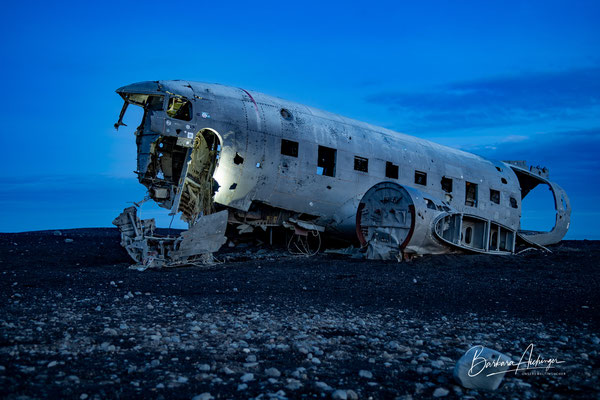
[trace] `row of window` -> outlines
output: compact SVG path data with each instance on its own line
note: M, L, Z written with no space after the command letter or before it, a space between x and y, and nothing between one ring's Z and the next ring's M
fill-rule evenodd
M335 176L336 158L336 149L323 146L318 146L318 164L317 173L320 175L331 176L331 177ZM298 157L299 142L291 141L292 140L282 139L281 144L281 154L284 155L294 157ZM360 156L355 156L354 161L354 170L362 172L368 172L368 159ZM398 177L399 167L391 162L386 162L386 178L397 179Z
M323 146L318 146L318 155L317 174L321 175L334 177L336 165L336 149ZM465 185L465 205L473 207L477 207L478 201L478 184L467 181ZM292 140L282 139L281 146L281 154L293 157L298 157L299 143ZM388 161L386 163L385 174L386 178L394 179L398 179L399 173L399 166ZM368 172L368 159L360 156L354 156L354 170L362 172ZM415 184L427 186L427 172L415 171L414 180ZM453 179L443 176L441 182L441 187L444 192L448 193L452 193L453 189ZM500 204L500 191L494 189L490 189L490 201L496 204ZM514 197L510 197L510 205L514 208L518 207L517 201ZM507 183L505 179L501 178L503 183Z

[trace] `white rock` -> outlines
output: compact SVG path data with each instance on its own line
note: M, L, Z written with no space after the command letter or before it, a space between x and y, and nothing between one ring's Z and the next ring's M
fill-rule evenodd
M329 391L333 390L329 385L324 382L320 381L318 381L315 383L315 387L320 390L323 391Z
M246 390L248 387L248 385L244 383L237 385L237 390L239 391Z
M286 387L286 389L294 391L299 389L303 386L301 382L295 379L288 379L288 384L284 387Z
M253 362L249 363L243 363L243 367L246 368L254 368L258 366L260 364L257 362Z
M359 372L359 376L367 379L371 379L373 376L373 375L370 371L366 370L360 370Z
M117 336L118 334L116 330L112 328L105 328L103 332L103 334L105 334L111 336Z
M338 400L346 400L348 399L347 392L344 390L338 390L340 389L336 390L332 393L332 398Z
M268 376L276 378L281 376L281 374L279 370L275 368L267 368L269 369L265 369L265 374Z
M353 390L348 390L346 391L347 395L347 399L350 400L358 400L359 398L358 394Z
M198 370L204 372L209 372L211 369L210 365L206 364L201 364L198 366Z
M254 380L254 374L250 373L245 373L247 374L242 375L240 379L243 382L248 382Z
M391 349L392 350L400 350L402 346L396 341L390 341L389 343L388 341L387 347Z
M211 400L215 398L208 392L206 392L199 395L194 396L192 399L193 400Z
M478 345L471 348L459 359L454 368L454 377L463 387L471 389L496 390L500 384L504 376L501 372L506 371L509 367L508 363L511 361L509 357L497 351Z
M439 398L440 397L444 397L448 395L450 391L444 388L439 387L435 389L435 390L433 393L433 397Z
M57 362L56 361L52 361L48 363L47 367L51 368L52 367L56 366L57 364Z
M432 369L428 367L419 366L418 368L417 366L416 372L420 374L428 374L432 372Z

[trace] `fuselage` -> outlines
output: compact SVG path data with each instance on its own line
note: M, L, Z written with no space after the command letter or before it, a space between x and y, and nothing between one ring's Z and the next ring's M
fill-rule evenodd
M521 185L514 166L503 162L488 160L479 156L303 105L252 91L219 85L182 81L154 81L129 85L116 90L125 99L132 94L157 96L154 102L163 104L146 108L144 129L138 129L138 174L143 175L150 162L145 158L140 162L140 154L153 154L157 151L150 145L162 136L176 138L176 146L191 149L198 132L209 131L218 137L218 151L212 175L218 186L213 199L216 204L246 213L257 203L311 217L311 221L330 230L354 233L357 207L362 196L374 185L383 181L396 182L403 186L415 188L421 193L447 205L458 212L490 220L515 231L519 230L521 211ZM178 115L167 112L173 104L172 96L186 102L181 108L188 107L185 113ZM144 135L148 136L147 145L142 144ZM177 190L171 190L169 196L176 196ZM166 204L171 207L174 201L172 197Z

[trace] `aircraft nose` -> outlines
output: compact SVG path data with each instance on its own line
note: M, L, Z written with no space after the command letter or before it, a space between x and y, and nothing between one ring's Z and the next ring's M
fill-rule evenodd
M116 91L118 94L135 93L140 93L145 94L156 93L161 91L159 81L147 81L135 83L118 88Z

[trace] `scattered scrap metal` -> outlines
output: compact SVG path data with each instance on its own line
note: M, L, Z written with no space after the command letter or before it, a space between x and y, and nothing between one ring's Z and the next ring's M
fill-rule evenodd
M225 233L228 211L226 210L199 218L191 228L177 236L159 236L154 233L156 228L154 219L141 220L137 215L137 207L132 206L125 209L113 222L119 229L121 233L121 244L136 263L135 267L139 269L213 263L214 259L212 253L216 252L226 241Z

